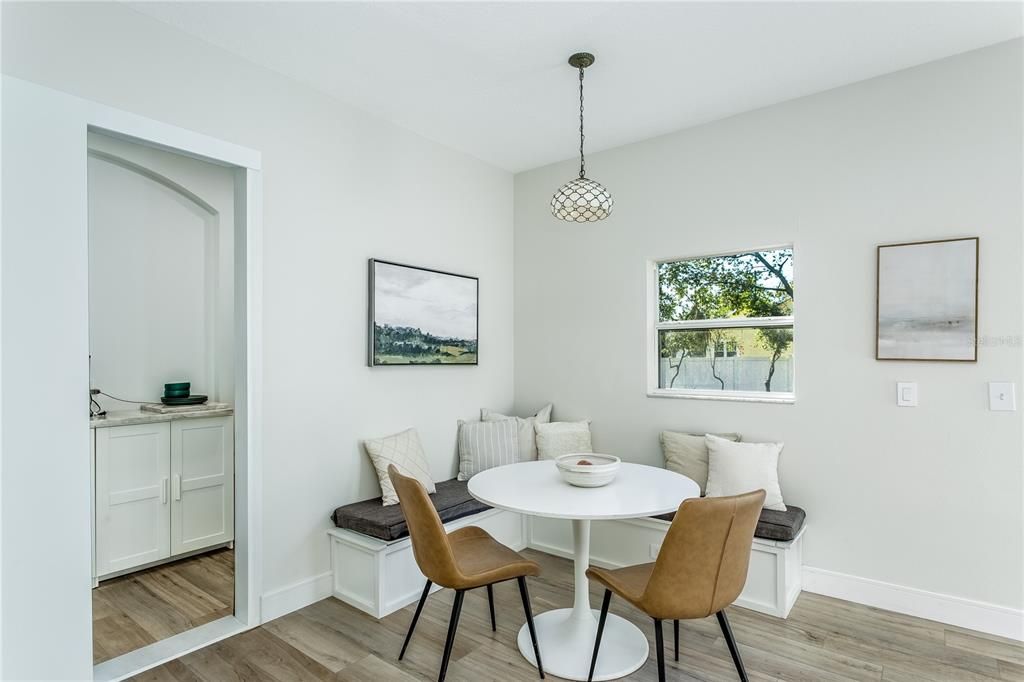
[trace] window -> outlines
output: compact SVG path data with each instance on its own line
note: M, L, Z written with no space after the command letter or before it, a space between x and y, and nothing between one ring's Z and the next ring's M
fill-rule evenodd
M738 353L738 344L736 340L732 339L721 339L715 347L715 353L716 357L735 357Z
M783 401L792 401L794 396L794 260L791 246L733 254L654 263L655 310L652 350L651 395L664 395Z

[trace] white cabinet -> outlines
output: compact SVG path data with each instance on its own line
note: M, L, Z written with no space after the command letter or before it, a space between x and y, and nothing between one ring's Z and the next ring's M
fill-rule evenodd
M95 508L94 531L95 576L99 578L233 541L233 417L223 416L95 428L94 453Z
M96 575L108 574L170 557L170 516L168 488L170 474L170 424L166 422L96 429Z
M170 454L172 499L170 552L176 555L231 541L233 537L233 431L231 418L195 419L170 422Z

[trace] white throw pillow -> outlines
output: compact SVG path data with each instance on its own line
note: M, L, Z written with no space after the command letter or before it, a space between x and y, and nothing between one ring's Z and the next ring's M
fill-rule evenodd
M490 422L508 420L515 420L517 424L519 453L520 461L529 461L536 460L538 456L535 425L539 423L549 423L553 406L549 404L534 415L526 418L514 416L509 416L481 408L481 421Z
M575 422L554 422L546 424L536 424L536 431L537 447L540 459L553 459L564 454L593 452L592 448L590 428L590 420Z
M706 491L708 476L708 450L705 440L705 434L696 434L668 431L663 431L660 436L666 469L686 476L697 483L700 487L702 496ZM742 440L739 434L723 434L712 434L734 442Z
M705 440L709 455L708 475L706 491L707 497L719 497L736 495L764 488L766 494L764 508L773 510L786 511L778 478L778 459L784 444L776 443L735 442L707 434Z
M417 479L431 495L436 492L436 487L430 475L428 463L416 430L412 428L402 432L381 438L366 440L362 443L376 470L382 492L382 505L387 506L397 504L399 500L388 474L388 464L394 464L400 473Z
M467 481L474 475L488 469L520 461L520 450L518 440L518 427L515 420L507 420L484 422L469 422L459 421L458 442L460 461L458 480Z

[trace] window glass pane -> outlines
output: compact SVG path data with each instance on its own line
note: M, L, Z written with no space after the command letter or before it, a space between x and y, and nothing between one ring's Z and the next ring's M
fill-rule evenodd
M714 257L698 258L658 264L659 316L661 322L690 320L790 316L793 310L793 253L790 248Z
M793 393L793 327L749 327L696 330L659 330L659 388Z

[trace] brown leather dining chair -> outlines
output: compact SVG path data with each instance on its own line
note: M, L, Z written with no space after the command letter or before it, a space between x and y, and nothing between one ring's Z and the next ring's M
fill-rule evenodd
M735 496L685 500L680 506L668 531L655 562L613 570L589 568L586 575L606 587L588 679L592 681L611 598L613 592L654 619L659 682L665 681L664 646L662 628L663 620L674 620L675 660L679 661L679 619L702 619L716 615L740 679L744 682L748 679L724 609L735 601L745 585L754 532L765 498L765 491L760 490Z
M492 585L512 579L517 580L541 680L544 676L532 613L526 577L540 575L540 566L497 541L481 528L469 526L447 533L424 487L416 479L403 475L391 464L388 471L408 526L413 552L419 568L427 580L400 653L399 660L403 658L433 583L456 591L438 681L444 682L466 591L481 587L487 587L492 629L496 631L496 625Z

